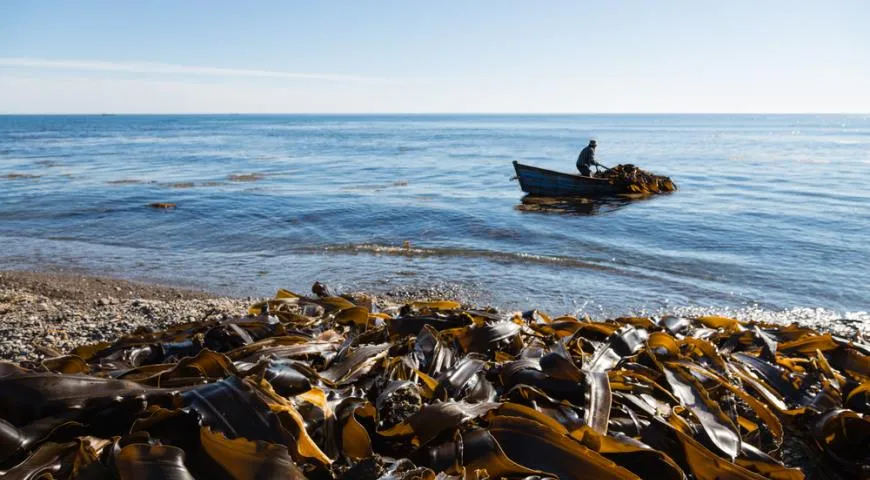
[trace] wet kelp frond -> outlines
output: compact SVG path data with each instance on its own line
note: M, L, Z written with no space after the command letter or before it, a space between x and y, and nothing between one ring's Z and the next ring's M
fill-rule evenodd
M159 332L141 331L113 342L80 347L66 355L35 363L0 363L0 476L15 478L316 478L407 479L486 478L739 479L868 478L870 472L870 346L800 327L744 322L722 317L620 318L596 323L568 316L553 318L539 311L510 314L467 308L449 301L386 305L364 295L339 296L320 283L311 298L281 289L274 299L251 306L247 316L229 320L181 324Z
M678 188L669 177L665 176L656 175L641 169L631 164L623 164L606 170L602 172L597 173L595 177L608 179L610 183L618 187L622 193L643 194L674 192Z

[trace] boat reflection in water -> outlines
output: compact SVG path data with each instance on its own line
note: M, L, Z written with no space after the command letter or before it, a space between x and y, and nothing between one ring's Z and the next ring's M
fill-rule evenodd
M521 203L514 208L522 212L529 212L587 216L611 213L635 202L647 200L653 196L648 194L646 195L622 195L587 197L547 197L527 195L522 198Z

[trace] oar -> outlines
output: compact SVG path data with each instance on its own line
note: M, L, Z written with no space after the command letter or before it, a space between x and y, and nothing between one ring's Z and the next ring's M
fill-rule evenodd
M599 166L600 167L605 169L605 171L613 170L609 167L607 167L605 166L600 164L596 164L596 170Z

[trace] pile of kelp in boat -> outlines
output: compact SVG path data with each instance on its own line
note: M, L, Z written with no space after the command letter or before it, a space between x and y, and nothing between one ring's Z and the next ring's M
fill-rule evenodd
M602 178L606 178L623 193L634 193L638 194L661 193L672 192L676 190L676 186L670 178L666 176L655 175L631 164L624 164L596 173L595 177Z
M870 470L870 346L801 327L742 322L722 317L620 318L599 323L567 316L553 319L538 311L509 314L463 308L451 301L415 302L400 307L380 305L364 295L335 296L319 283L310 299L282 290L274 300L252 306L248 316L232 320L182 324L161 332L139 331L113 342L79 347L70 354L33 364L0 363L0 474L3 478L240 479L266 478L429 479L559 478L566 479L743 479L868 478Z

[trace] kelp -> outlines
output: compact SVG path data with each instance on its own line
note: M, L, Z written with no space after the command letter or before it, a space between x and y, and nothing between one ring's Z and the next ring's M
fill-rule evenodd
M184 465L185 452L177 447L165 445L132 444L126 446L116 453L114 460L120 479L135 479L158 478L170 480L193 480L194 478Z
M343 295L317 283L310 297L283 290L237 318L177 324L162 331L138 331L114 341L83 346L37 363L0 363L0 478L215 478L410 479L557 478L778 479L870 477L870 346L803 327L744 322L724 317L624 317L598 322L567 316L553 318L536 310L513 313L471 309L449 300L387 304L367 295Z
M676 186L669 177L656 175L641 169L631 164L624 164L596 173L596 177L608 179L610 183L618 187L622 193L629 193L642 194L672 192L676 190Z

